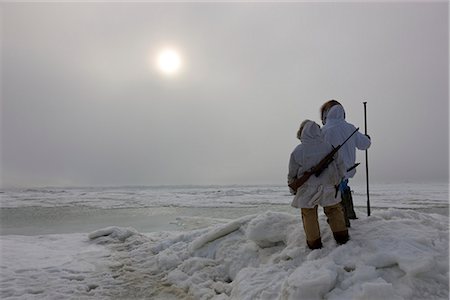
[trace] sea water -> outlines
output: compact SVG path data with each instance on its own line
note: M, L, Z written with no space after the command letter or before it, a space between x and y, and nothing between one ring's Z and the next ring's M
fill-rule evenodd
M189 230L209 226L223 219L234 219L247 215L272 211L299 214L298 210L291 207L292 196L285 185L211 185L207 186L153 186L50 188L16 189L4 189L0 191L1 200L0 218L2 235L31 235L77 233L84 233L108 226L132 227L141 232L153 232L171 230ZM447 183L403 183L399 184L371 184L369 195L371 210L381 210L390 208L409 209L448 215L449 196ZM353 184L352 189L355 208L358 214L367 214L367 201L366 186L362 184Z

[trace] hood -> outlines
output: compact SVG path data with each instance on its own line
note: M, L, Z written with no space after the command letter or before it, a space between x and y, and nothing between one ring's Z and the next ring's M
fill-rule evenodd
M331 107L326 115L326 120L345 120L345 111L342 105L335 105Z
M313 121L308 121L304 126L302 132L301 131L300 141L301 139L302 143L316 140L318 139L321 140L322 138L322 133L319 125Z

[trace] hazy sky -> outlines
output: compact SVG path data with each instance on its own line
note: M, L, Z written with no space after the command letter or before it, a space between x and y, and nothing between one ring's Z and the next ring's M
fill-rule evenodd
M328 99L338 99L347 110L347 120L364 130L363 101L368 101L368 130L373 142L369 152L370 177L373 182L432 181L448 181L449 153L449 43L448 2L430 3L100 3L1 3L1 166L3 186L70 185L97 185L222 184L285 183L290 152L298 143L296 132L301 121L307 118L319 122L319 108ZM155 67L155 59L161 47L172 46L182 56L182 69L174 76L166 76ZM366 179L363 163L354 180L362 182ZM357 160L364 163L364 152L359 151Z

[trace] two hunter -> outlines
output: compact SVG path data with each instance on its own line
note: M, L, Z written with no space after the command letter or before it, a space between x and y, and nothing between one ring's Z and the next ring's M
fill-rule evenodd
M354 211L350 188L347 181L356 174L356 149L364 150L370 147L371 142L369 137L359 132L355 126L345 121L345 112L343 107L337 100L330 100L321 107L321 118L324 125L321 129L315 121L307 120L302 122L296 136L301 142L291 153L289 164L288 183L291 193L295 195L291 205L301 209L301 213L307 244L310 249L318 249L322 247L321 234L318 219L318 205L322 206L335 240L339 244L345 244L349 239L348 228L350 224L349 219L355 219L356 215Z

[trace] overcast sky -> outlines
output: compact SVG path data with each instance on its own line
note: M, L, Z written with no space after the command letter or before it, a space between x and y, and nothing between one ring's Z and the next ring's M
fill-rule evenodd
M449 131L449 58L448 3L442 2L427 3L133 3L1 3L1 166L3 186L211 184L285 184L290 153L298 143L296 132L301 121L308 118L319 122L319 108L328 99L338 99L347 111L347 120L364 130L363 100L368 102L368 132L374 142L369 151L370 178L373 182L448 181ZM180 72L168 77L157 69L154 62L158 51L168 45L180 52L182 60ZM362 162L354 181L365 181L364 152L360 151L357 159Z

